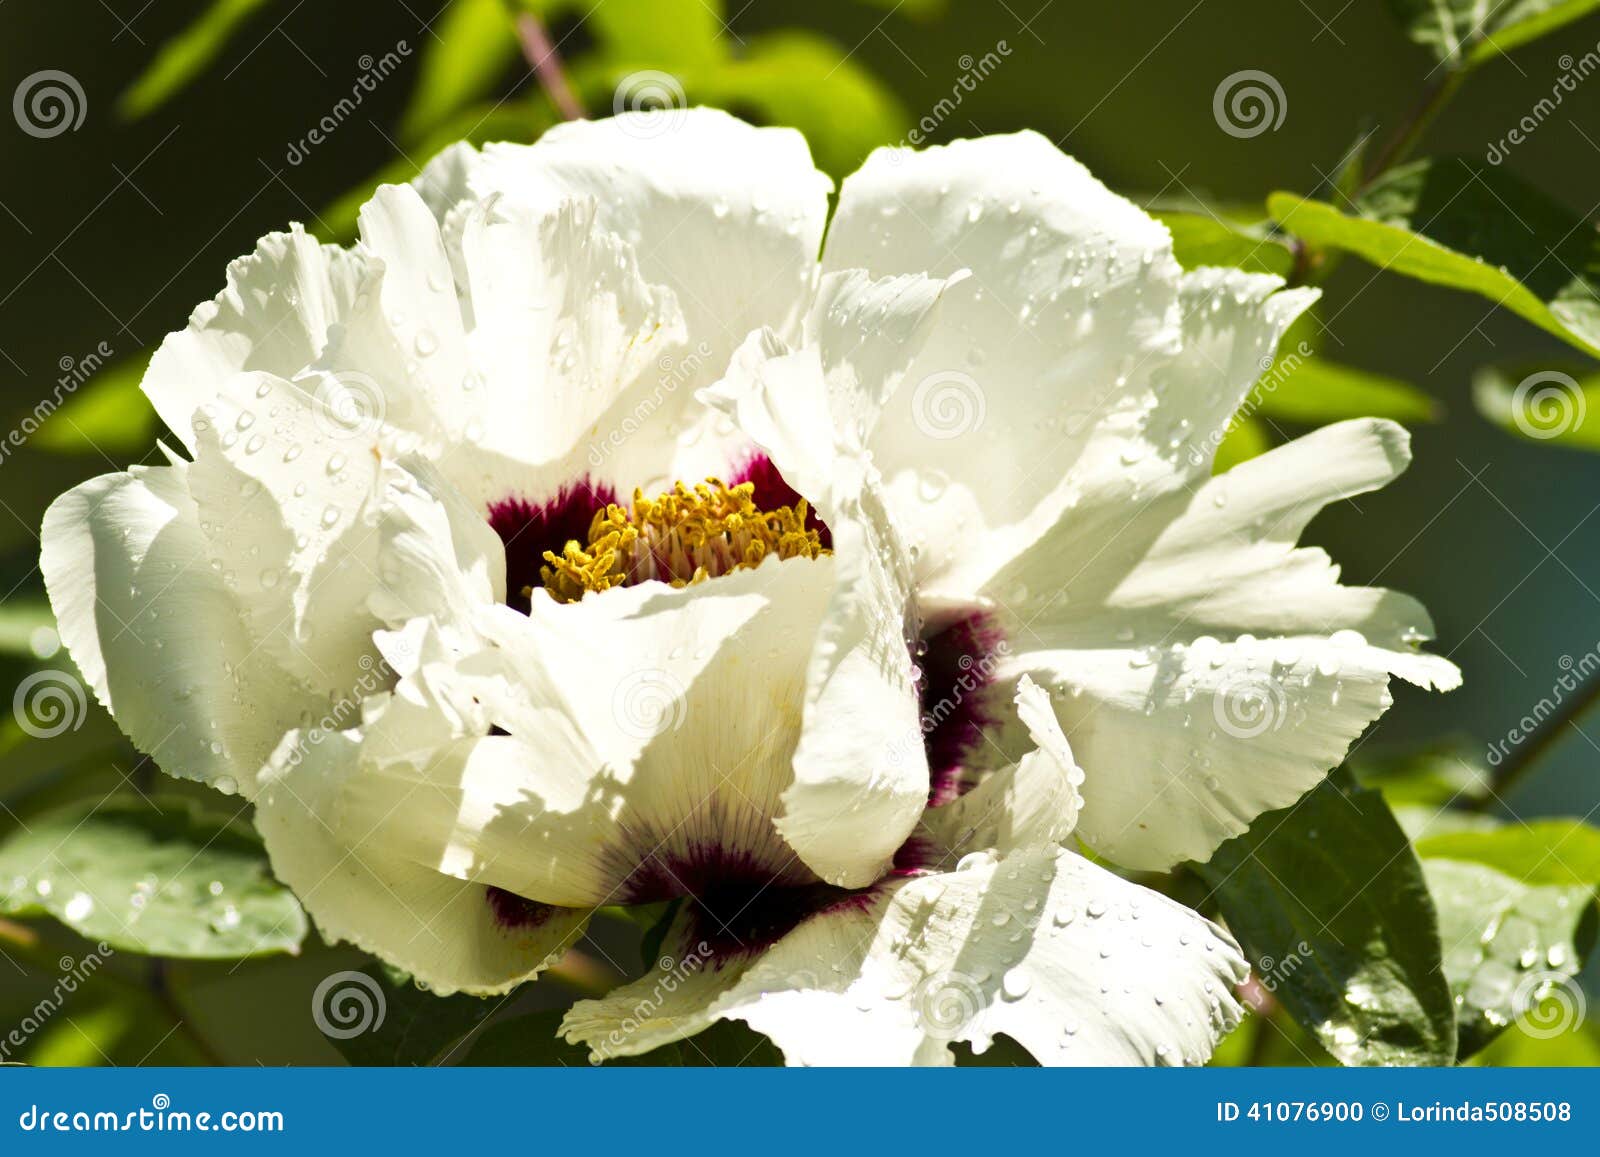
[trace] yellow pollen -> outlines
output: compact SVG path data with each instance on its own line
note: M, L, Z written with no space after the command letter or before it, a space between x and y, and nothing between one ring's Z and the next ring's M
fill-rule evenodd
M588 592L655 579L679 587L760 564L771 553L780 558L815 558L832 552L822 546L817 532L806 528L808 505L803 498L791 506L761 511L754 502L754 483L747 482L731 487L713 477L691 488L680 482L670 491L649 499L636 489L630 509L612 503L595 513L585 544L569 539L560 554L546 550L541 573L545 589L559 602L575 602Z

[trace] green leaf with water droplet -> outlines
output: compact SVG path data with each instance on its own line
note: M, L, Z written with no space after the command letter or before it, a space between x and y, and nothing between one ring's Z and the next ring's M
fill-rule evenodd
M1414 41L1427 47L1440 61L1455 69L1470 69L1570 23L1600 8L1600 0L1388 0L1390 10Z
M1502 169L1464 157L1440 157L1393 169L1372 185L1353 206L1341 207L1289 193L1273 193L1267 209L1283 228L1316 247L1343 249L1385 270L1433 284L1473 293L1517 314L1589 354L1600 357L1600 237L1593 226L1567 208Z
M1540 1030L1561 1027L1546 1017L1562 1017L1561 1000L1577 1001L1576 982L1571 982L1594 943L1597 911L1590 887L1525 883L1481 863L1443 858L1423 860L1423 868L1438 914L1445 970L1458 1003L1459 1051L1463 1059L1476 1053L1518 1018L1538 1017L1528 1022ZM1554 998L1549 1009L1540 1008L1547 995ZM1513 835L1510 826L1493 835Z
M230 816L202 811L182 798L123 796L82 804L35 819L0 843L0 913L24 916L50 914L92 941L103 941L115 949L171 957L227 959L296 951L307 932L306 918L296 898L270 875L267 858L254 832Z
M1380 793L1360 786L1341 768L1291 807L1261 815L1246 833L1222 845L1208 863L1195 869L1210 886L1225 919L1251 961L1260 985L1344 1064L1450 1064L1457 1054L1454 1000L1441 968L1442 949L1432 902L1419 863Z

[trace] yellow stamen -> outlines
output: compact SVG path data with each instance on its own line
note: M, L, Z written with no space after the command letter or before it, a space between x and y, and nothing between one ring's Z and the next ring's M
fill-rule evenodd
M680 482L670 491L648 499L636 488L631 508L611 504L596 512L585 544L569 539L560 554L546 550L541 574L545 588L559 602L575 602L587 592L655 579L679 587L759 564L771 553L781 558L814 558L831 552L822 546L817 532L806 528L808 505L803 498L793 505L764 511L755 506L751 481L730 487L714 477L691 488Z

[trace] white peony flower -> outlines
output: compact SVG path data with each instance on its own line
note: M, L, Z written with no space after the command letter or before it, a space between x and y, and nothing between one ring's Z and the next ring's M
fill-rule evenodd
M1181 273L1162 228L1030 133L915 153L884 149L846 184L823 247L829 187L799 136L696 109L668 135L635 134L632 117L563 126L533 146L457 147L366 205L354 250L319 245L298 229L267 237L154 358L143 387L190 456L93 480L59 499L45 518L42 566L64 642L122 729L168 771L248 796L274 865L330 939L350 939L442 991L503 992L559 957L598 906L680 900L665 972L574 1009L563 1029L602 1056L641 1052L733 1017L776 1039L790 1061L948 1062L949 1042L1012 1035L1044 1062L1198 1061L1236 1018L1242 962L1228 937L1196 915L1061 848L1070 834L1131 868L1206 858L1219 842L1310 788L1387 703L1386 673L1449 687L1455 668L1415 650L1427 616L1402 595L1340 587L1325 555L1292 545L1323 503L1381 485L1405 464L1404 433L1385 423L1346 423L1209 479L1218 434L1309 294L1238 272Z

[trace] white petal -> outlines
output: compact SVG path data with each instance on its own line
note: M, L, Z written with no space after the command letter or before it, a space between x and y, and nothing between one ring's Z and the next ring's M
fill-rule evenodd
M364 610L375 572L377 538L368 508L376 496L379 467L376 432L347 429L328 419L319 397L302 386L267 374L240 374L219 383L219 393L194 416L196 458L187 475L202 526L228 587L235 594L251 634L282 668L331 697L343 694L359 675L357 664L371 653L371 631L379 624Z
M925 813L918 834L931 840L942 855L941 866L954 866L962 856L985 849L1007 852L1030 845L1059 843L1073 832L1082 804L1079 792L1085 777L1061 731L1047 693L1023 675L1016 690L1017 712L1036 747L1013 765L988 776L975 789L942 806L931 808Z
M1025 672L1056 690L1055 710L1087 774L1079 833L1096 850L1125 866L1155 869L1186 859L1205 860L1220 842L1243 831L1260 812L1289 805L1341 760L1352 741L1389 705L1388 673L1447 690L1460 682L1454 665L1414 649L1432 630L1425 612L1413 600L1390 591L1338 586L1338 572L1321 550L1293 548L1302 528L1325 503L1379 487L1396 476L1409 460L1403 429L1373 419L1333 425L1244 464L1188 494L1180 491L1140 509L1125 526L1109 510L1071 514L993 585L1012 596L1000 618L1014 645L1001 673L1006 678ZM999 737L1002 749L1021 741Z
M797 883L816 882L812 869L839 874L858 861L882 868L916 822L898 792L869 786L863 767L829 764L834 747L809 754L801 710L817 625L833 588L833 559L775 561L679 590L654 583L620 588L562 607L538 595L527 618L501 607L486 611L477 624L492 648L431 674L457 703L480 704L485 720L507 733L463 742L404 765L395 763L352 784L344 806L417 862L550 903L577 905L642 900L639 891L670 885L673 870L709 852L744 858L774 876ZM779 837L779 829L821 836L817 862ZM849 703L852 670L837 672L828 692ZM927 791L924 771L917 807Z
M1103 186L1037 133L982 138L918 152L881 149L844 185L823 258L825 269L864 267L875 276L917 272L944 278L964 269L972 275L947 292L938 324L885 413L871 446L909 540L920 547L919 577L981 566L983 538L1060 511L1060 479L1107 419L1129 417L1150 388L1148 369L1178 349L1178 272L1165 228Z
M630 387L648 388L660 359L682 355L683 324L673 292L645 282L633 248L599 222L594 202L568 201L552 212L541 213L505 199L483 203L468 216L463 246L476 324L471 336L472 360L482 382L473 401L481 421L475 444L533 464L581 463L590 457L590 441L607 427L606 411L624 400ZM665 414L651 426L666 426Z
M1122 880L1063 849L1037 846L960 871L923 877L892 887L867 906L844 904L808 919L758 959L694 967L685 983L668 986L656 974L572 1009L561 1029L569 1038L588 1042L597 1057L637 1054L692 1035L722 1019L739 1019L773 1039L791 1065L950 1064L949 1042L968 1041L981 1053L998 1033L1014 1038L1044 1064L1097 1065L1200 1063L1242 1013L1230 990L1248 972L1232 941L1203 918L1158 894ZM676 962L700 958L697 945L680 943Z
M328 703L278 666L245 628L240 607L213 563L181 466L106 475L83 484L57 499L44 517L41 566L61 635L81 673L133 743L172 775L208 782L222 790L253 794L257 771L302 712L321 713Z
M191 419L198 407L211 401L221 381L243 370L261 370L289 378L318 358L325 347L330 327L345 318L370 271L362 259L336 246L320 245L295 224L289 233L275 233L262 238L253 254L234 261L228 268L227 286L215 299L196 307L186 329L169 335L153 358L141 386L162 419L192 451Z
M475 507L446 482L440 472L427 460L412 456L399 463L383 462L380 483L383 489L378 508L377 585L367 600L374 614L392 627L402 627L411 619L425 618L435 625L470 633L479 608L505 602L505 547Z
M548 203L576 197L595 200L602 226L638 246L643 276L674 291L687 321L691 345L707 341L712 354L685 394L715 379L738 344L753 330L768 325L791 338L809 296L833 183L814 167L804 137L790 129L755 128L717 110L676 110L667 118L631 113L595 122L575 122L554 128L533 146L489 145L469 178L478 196L500 192L519 199Z
M365 739L357 732L294 733L286 740L265 780L255 815L277 877L293 889L328 942L347 941L402 968L442 996L459 990L485 995L506 991L550 965L582 935L588 912L527 907L508 901L518 918L509 921L491 902L483 885L452 878L401 859L371 832L353 829L341 816L340 789L367 774L381 751L408 746L386 712ZM409 741L429 746L438 738L422 733Z

